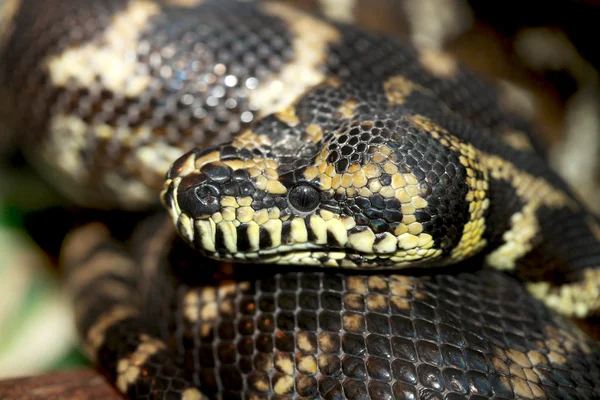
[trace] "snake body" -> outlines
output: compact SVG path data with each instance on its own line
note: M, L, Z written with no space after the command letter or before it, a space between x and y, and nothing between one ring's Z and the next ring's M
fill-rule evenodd
M479 78L444 53L412 46L346 25L333 23L278 2L101 0L93 3L74 0L8 0L2 6L0 86L6 117L23 136L23 152L40 171L78 205L139 210L157 204L159 196L175 224L162 215L143 221L129 244L117 243L105 228L94 224L74 231L63 245L67 285L73 295L78 327L88 354L119 389L132 398L340 398L361 399L600 398L600 347L563 316L592 317L600 308L600 226L567 186L547 165L529 120L499 86ZM313 270L313 266L371 269L421 268L385 273ZM241 262L235 267L212 260Z

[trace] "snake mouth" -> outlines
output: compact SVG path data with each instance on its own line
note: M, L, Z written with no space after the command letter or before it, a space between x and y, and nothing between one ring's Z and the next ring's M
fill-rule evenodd
M237 220L228 220L210 217L194 218L183 212L176 217L176 225L180 234L190 245L211 258L227 261L272 263L279 264L346 267L351 268L364 267L391 268L406 267L424 264L434 261L439 264L443 251L434 247L431 236L425 234L420 242L401 242L393 234L377 235L368 229L344 226L344 222L334 218L327 220L316 214L302 217L292 217L288 219L274 218L259 223L254 220L242 223Z

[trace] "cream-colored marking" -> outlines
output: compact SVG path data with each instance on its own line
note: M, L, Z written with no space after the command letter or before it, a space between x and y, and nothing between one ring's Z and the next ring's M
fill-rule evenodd
M289 358L285 355L277 355L276 358L275 362L275 366L282 372L286 374L291 375L293 374L295 369L293 360Z
M553 287L547 282L536 282L527 284L527 288L534 296L542 301L547 305L564 315L582 318L600 310L600 269L596 268L589 268L584 271L584 278L580 281L561 285L557 287Z
M309 333L299 333L297 336L297 348L304 352L310 352L314 350L313 346L310 341L309 338Z
M211 220L195 220L195 226L196 230L201 242L202 248L208 251L213 252L215 251L216 233L216 224Z
M116 15L102 37L98 41L70 49L45 61L51 79L54 85L64 87L71 81L84 88L92 87L98 77L103 86L114 93L119 93L129 97L139 96L150 84L152 78L147 74L140 74L136 57L139 37L148 24L149 20L160 12L160 7L156 3L143 0L135 0L130 2L126 10Z
M194 388L188 388L183 391L182 396L182 400L207 400L208 398L201 393L198 389Z
M300 122L295 112L295 107L293 106L288 106L275 114L279 120L286 123L290 126L295 126Z
M359 277L348 277L346 280L346 286L349 291L363 294L367 293L368 289L366 283L364 279Z
M510 130L500 134L500 138L504 143L517 150L524 151L534 151L533 145L525 133L515 130Z
M126 393L129 385L133 384L139 377L141 372L140 368L146 361L149 357L166 348L166 345L161 341L157 339L149 337L148 335L142 334L140 337L140 343L135 351L128 357L120 359L117 365L117 373L116 386L122 393Z
M281 3L269 3L264 5L264 11L268 14L281 18L286 21L294 36L292 44L294 58L282 68L280 72L259 85L256 89L251 91L249 95L250 104L259 111L260 115L266 115L280 110L292 104L308 88L323 82L326 77L319 68L325 59L328 46L333 42L340 39L341 35L337 29L307 14Z
M294 378L291 376L285 375L280 377L279 377L275 383L274 388L273 388L275 393L278 394L283 394L288 392L291 391L294 386Z
M348 241L348 237L347 232L345 228L340 220L334 218L326 222L327 230L335 239L341 246L345 246Z
M315 357L312 355L299 355L297 363L298 365L298 370L303 373L310 374L315 374L317 371L317 363Z
M327 231L326 222L321 218L315 215L311 215L309 222L313 233L316 238L314 242L317 244L327 244Z
M379 312L386 309L388 307L388 303L386 297L380 294L374 294L372 293L367 296L366 302L367 306L371 311L375 311Z
M6 0L0 3L0 51L4 46L12 34L14 30L14 22L13 20L21 4L21 0Z
M372 251L375 240L375 234L369 229L365 229L365 230L355 233L348 235L348 242L350 247L358 251L367 253L371 253Z
M218 223L217 222L216 227L222 234L225 247L229 252L234 253L237 251L237 231L235 227L231 222L227 221L222 221Z
M204 0L163 0L163 3L169 5L181 7L192 8L202 4L206 1Z
M486 257L486 262L493 267L500 269L514 269L518 259L531 250L533 240L539 232L540 228L539 223L535 214L540 207L557 208L568 206L572 208L578 206L565 193L549 184L545 179L537 178L520 170L513 164L497 156L482 154L481 158L492 178L509 182L515 189L518 196L526 202L523 208L511 217L511 228L503 234L504 243Z
M354 21L354 10L357 4L357 0L318 0L319 5L321 10L326 17L337 22L350 23Z
M421 86L411 81L400 75L396 75L388 79L384 83L384 90L388 101L390 105L400 105L405 103L406 99L414 90L421 91L425 89Z
M278 219L272 219L261 225L267 232L271 240L272 248L276 248L281 245L282 221Z
M403 298L398 296L390 296L390 303L396 308L400 310L410 310L411 306L410 302L407 298Z
M364 327L364 318L361 314L351 313L347 313L343 315L343 328L348 331L353 332L357 332Z
M429 72L441 78L451 78L458 72L458 63L450 54L425 46L418 49L419 53L419 62Z
M133 263L128 257L124 257L116 253L107 251L94 253L92 258L72 271L68 277L68 282L69 290L74 291L80 290L87 285L100 277L108 275L128 277L135 271L135 267Z
M200 315L199 311L200 297L196 290L190 290L185 294L183 301L183 313L187 320L194 323L199 321Z
M193 219L184 214L181 214L178 220L178 224L177 224L180 233L184 239L191 243L194 239L194 234Z
M87 354L92 360L96 359L97 351L104 341L106 330L108 329L116 323L128 318L137 317L139 314L138 310L131 307L123 306L115 306L100 316L86 334L86 338L84 346Z
M183 154L183 149L158 141L148 142L151 132L147 127L117 129L101 124L90 125L76 116L58 115L51 118L48 138L41 142L40 152L41 158L61 175L63 179L54 179L64 192L74 199L97 201L97 199L82 199L82 186L91 185L103 187L116 199L119 205L128 209L137 209L156 202L158 193L164 185L164 176L174 161ZM110 165L110 160L103 160L103 173L100 183L91 175L84 157L94 151L94 139L101 139L107 135L117 146L124 159L120 166L121 170L116 173L114 165Z

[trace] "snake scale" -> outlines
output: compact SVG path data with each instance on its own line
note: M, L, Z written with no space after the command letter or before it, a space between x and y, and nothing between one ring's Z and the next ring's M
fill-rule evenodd
M102 221L79 227L66 237L62 258L80 335L88 355L123 394L137 399L514 399L600 399L600 347L568 319L596 316L600 307L600 226L565 183L548 166L531 122L500 86L468 71L447 54L409 45L353 26L330 22L282 3L223 0L95 0L4 0L0 15L2 115L20 133L24 155L53 184L79 206L136 211L161 204L169 210L144 217L129 240L118 240Z

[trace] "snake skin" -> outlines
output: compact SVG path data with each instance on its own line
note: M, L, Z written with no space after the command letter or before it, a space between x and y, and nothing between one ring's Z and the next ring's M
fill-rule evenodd
M191 388L198 385L206 396L217 399L318 398L329 399L592 399L600 397L600 347L573 325L529 295L520 283L493 270L458 271L454 274L415 275L347 273L297 269L283 273L269 265L254 265L251 269L220 265L202 257L177 237L169 221L162 217L144 223L132 241L132 260L116 243L111 243L89 227L82 237L94 238L88 254L81 254L66 263L74 268L92 269L107 259L112 260L111 273L102 280L86 279L86 284L78 283L75 299L93 298L94 308L83 307L87 317L79 319L81 332L89 332L107 309L126 310L129 305L103 287L124 286L138 295L140 314L130 315L111 326L97 351L99 363L116 383L131 379L123 392L134 398L175 398ZM165 346L147 358L139 356L141 345L155 339ZM127 359L131 369L122 366Z
M176 226L162 216L143 222L128 247L114 241L115 233L96 223L73 232L64 243L63 262L82 341L88 355L123 394L140 399L306 399L423 399L600 398L600 348L562 315L586 317L600 311L600 227L564 183L547 166L531 125L500 86L479 79L446 54L405 44L345 25L330 23L277 2L177 0L159 1L7 0L0 5L0 99L5 117L21 134L25 156L54 184L78 205L139 210L157 204L160 192ZM268 265L275 262L361 268L452 264L442 268L375 273L315 270ZM219 264L197 252L198 248L213 258L252 262L248 265Z

